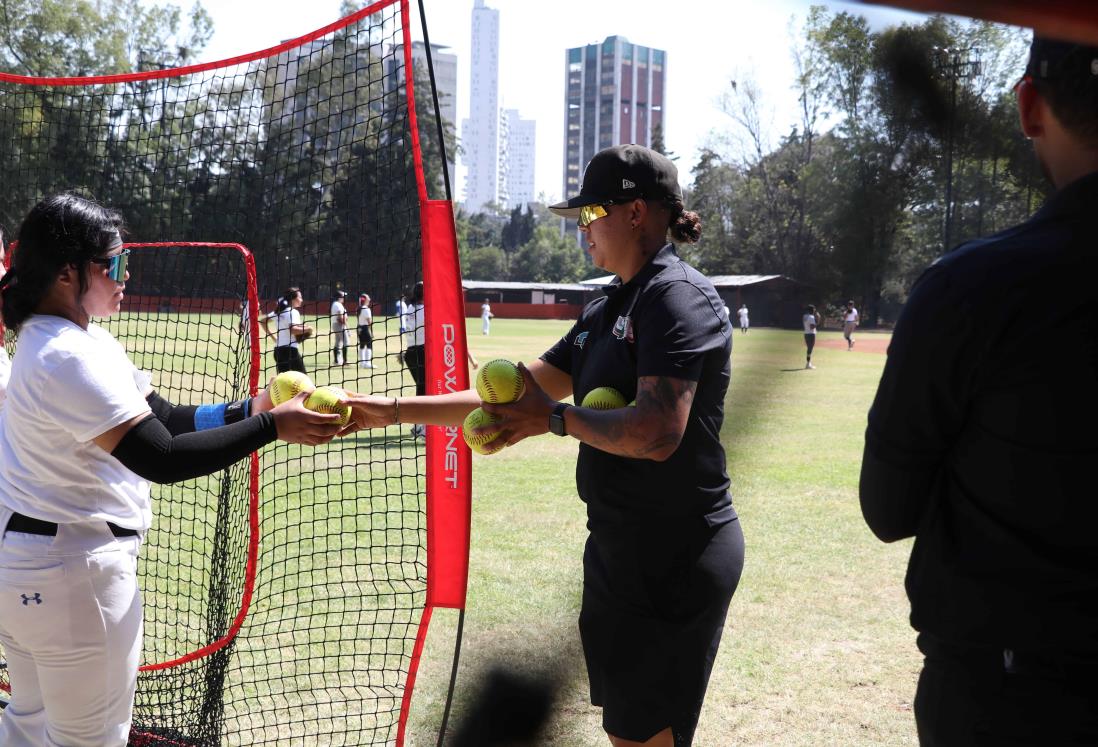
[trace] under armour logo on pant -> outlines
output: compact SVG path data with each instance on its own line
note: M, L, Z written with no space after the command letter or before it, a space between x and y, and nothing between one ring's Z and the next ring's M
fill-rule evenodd
M30 602L40 605L42 601L40 594L41 593L35 592L32 597L25 594L21 594L22 602L23 606L28 606Z

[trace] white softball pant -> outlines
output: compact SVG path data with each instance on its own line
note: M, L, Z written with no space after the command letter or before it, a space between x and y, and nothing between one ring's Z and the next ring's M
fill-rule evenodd
M125 747L129 735L142 639L142 608L136 573L140 537L115 538L104 523L59 526L56 537L10 532L0 537L0 640L6 657L12 689L11 703L0 715L0 747ZM11 512L0 508L0 528L6 526Z

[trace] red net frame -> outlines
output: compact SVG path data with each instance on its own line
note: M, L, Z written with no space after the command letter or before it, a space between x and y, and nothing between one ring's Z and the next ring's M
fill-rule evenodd
M413 635L408 641L395 672L383 665L386 682L393 676L399 718L387 727L379 709L372 716L321 719L311 711L338 703L331 693L354 689L340 680L311 702L298 690L291 699L273 692L272 708L290 721L289 732L279 735L279 714L257 712L253 704L238 705L213 692L204 695L212 704L215 727L205 734L184 734L184 730L135 728L132 744L222 744L224 739L254 744L321 737L347 744L403 743L406 737L412 692L433 609L440 607L464 608L467 573L469 521L469 454L457 429L429 428L425 444L416 449L414 474L423 480L420 508L425 526L409 530L421 532L420 547L425 553L423 588L410 592L418 600L419 618L408 622ZM405 71L400 105L406 119L407 152L414 164L412 206L416 214L414 242L420 256L411 261L381 267L377 275L392 299L393 289L423 277L427 302L425 339L428 392L466 388L464 320L452 212L449 203L428 200L416 113L415 83L412 68L408 1L378 2L315 32L261 51L213 63L113 76L88 76L58 79L0 74L0 82L53 90L133 85L138 88L161 81L172 86L161 93L161 126L170 102L165 91L175 89L181 79L202 73L227 74L229 68L278 59L295 52L303 54L338 48L338 38L358 25L371 25L374 15L381 19L373 30L395 28L393 39L401 48L391 62ZM244 592L229 632L209 643L143 667L143 675L163 674L200 660L232 659L237 644L247 646L263 631L249 631L248 606L272 604L256 574L262 572L263 544L257 544L264 526L262 472L254 459L249 466L250 479L259 482L259 511L251 513L251 552L248 562L249 591ZM258 269L260 281L249 293L253 376L259 376L260 357L257 323L264 303L270 303L292 274L271 259L268 249ZM159 233L161 248L212 244L174 239L189 238L170 230ZM310 264L308 248L303 259L286 257L294 269ZM396 386L386 383L384 391L389 395L409 389L406 381ZM127 214L126 207L107 195L96 195ZM29 194L19 197L21 215L30 205ZM285 676L301 689L316 684ZM355 693L338 702L348 707L355 702ZM233 234L252 245L247 231ZM407 436L401 436L401 449L407 449ZM388 98L379 107L395 106ZM407 233L395 241L408 243ZM397 162L379 162L383 169ZM302 721L300 708L310 712ZM264 660L268 670L278 666ZM259 669L252 660L248 671ZM256 239L263 250L264 237Z

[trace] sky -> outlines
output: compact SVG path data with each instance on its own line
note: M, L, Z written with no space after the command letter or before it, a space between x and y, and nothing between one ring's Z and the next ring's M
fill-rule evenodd
M688 186L700 149L735 128L718 103L732 80L754 79L762 92L774 143L796 120L790 28L799 28L808 12L810 0L556 0L548 4L529 0L486 0L486 6L500 10L499 95L501 107L518 109L523 117L536 120L535 191L553 202L561 197L564 131L564 50L597 42L616 34L638 44L667 51L665 138L667 147L677 155L681 182ZM203 3L214 21L214 35L199 61L212 61L262 49L326 25L339 17L340 0L207 0ZM458 57L458 123L467 116L472 0L423 0L431 43L447 45ZM924 20L922 15L856 3L816 1L832 10L865 14L874 27ZM413 1L413 38L422 39L417 2ZM460 199L464 172L459 164L454 198ZM189 7L187 0L175 0L176 4Z

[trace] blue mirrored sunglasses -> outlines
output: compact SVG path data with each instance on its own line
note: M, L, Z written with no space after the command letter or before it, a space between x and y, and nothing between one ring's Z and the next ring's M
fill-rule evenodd
M127 270L128 262L128 257L131 250L125 249L119 253L105 258L91 258L90 262L107 267L107 275L115 282L124 282Z

